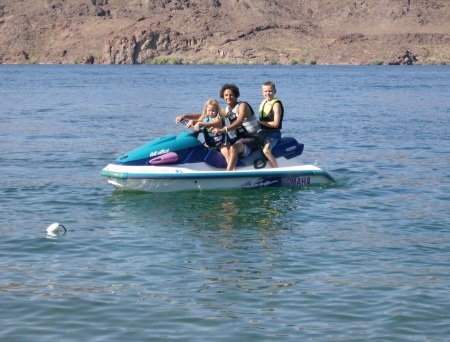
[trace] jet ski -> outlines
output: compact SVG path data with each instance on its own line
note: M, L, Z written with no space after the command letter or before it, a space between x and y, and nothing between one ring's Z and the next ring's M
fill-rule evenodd
M226 171L227 164L223 155L212 147L211 138L205 128L202 140L199 133L192 129L178 135L172 134L166 135L145 144L119 157L101 171L101 175L107 177L108 182L118 189L151 192L168 192L194 190L233 189L250 189L266 187L308 187L328 185L335 182L331 175L324 170L314 165L305 165L299 160L305 146L292 137L282 137L280 142L273 148L272 152L278 163L279 168L271 168L261 150L255 150L247 158L239 158L236 167L236 171Z

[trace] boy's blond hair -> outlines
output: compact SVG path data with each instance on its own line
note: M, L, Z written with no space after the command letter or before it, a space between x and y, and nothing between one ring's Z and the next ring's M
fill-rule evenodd
M274 83L272 81L268 81L264 83L263 82L263 86L271 86L274 92L276 92L276 88Z

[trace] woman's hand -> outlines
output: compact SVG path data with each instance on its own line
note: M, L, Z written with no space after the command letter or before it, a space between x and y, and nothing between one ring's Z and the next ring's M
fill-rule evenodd
M176 124L180 123L181 121L185 120L185 116L183 115L179 115L181 116L177 116L175 122L176 120Z

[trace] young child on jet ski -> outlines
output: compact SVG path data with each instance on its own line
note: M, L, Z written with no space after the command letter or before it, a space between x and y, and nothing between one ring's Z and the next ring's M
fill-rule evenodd
M220 105L218 101L214 99L208 99L205 104L201 115L196 121L195 119L194 129L198 131L200 130L202 126L207 128L208 133L215 143L214 146L208 146L219 150L223 154L228 164L228 152L230 143L230 139L227 133L221 134L220 133L214 134L212 133L212 129L217 128L222 128L224 124L224 120L221 114L220 115L221 110Z
M278 98L274 98L276 91L275 83L269 81L262 84L262 94L265 98L262 102L259 109L260 115L258 122L262 130L258 131L258 137L264 153L270 165L274 168L278 167L277 162L271 151L280 140L281 138L281 132L284 110L282 103Z

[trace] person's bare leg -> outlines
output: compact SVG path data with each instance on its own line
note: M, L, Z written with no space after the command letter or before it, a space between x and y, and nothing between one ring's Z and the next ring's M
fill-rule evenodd
M244 144L240 142L236 142L236 143L230 146L229 153L229 162L227 167L227 171L232 171L236 170L236 166L238 159L238 154L243 152L244 150Z
M230 157L230 146L228 145L222 145L220 149L220 151L225 158L228 166L229 163Z
M268 143L264 146L263 151L272 168L277 168L278 166L277 162L275 158L272 154L270 149L270 143Z

